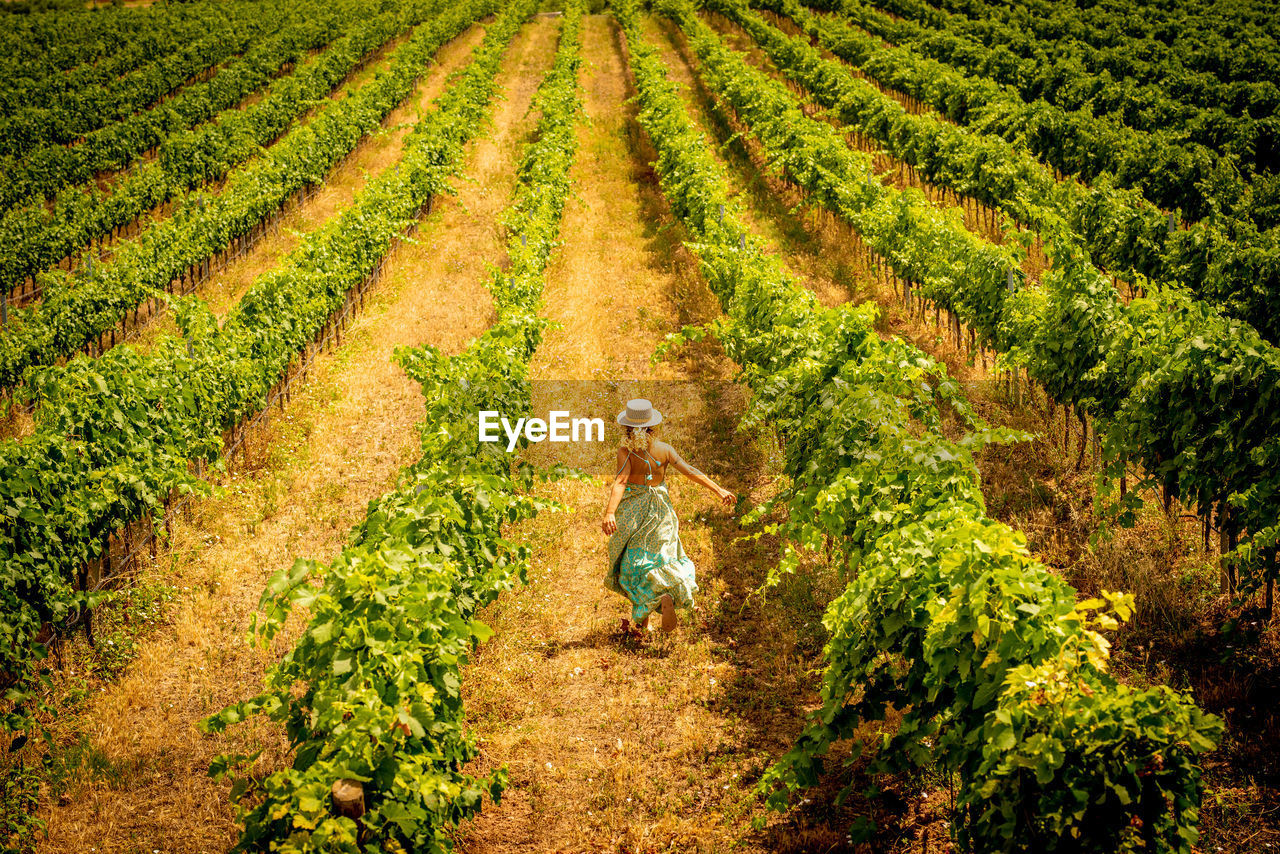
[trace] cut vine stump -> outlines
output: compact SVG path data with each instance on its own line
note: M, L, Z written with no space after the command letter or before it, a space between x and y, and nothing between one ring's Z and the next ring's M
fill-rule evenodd
M347 779L341 779L334 782L331 788L333 804L333 810L336 815L352 818L357 820L362 817L365 811L365 803L363 786L359 781Z

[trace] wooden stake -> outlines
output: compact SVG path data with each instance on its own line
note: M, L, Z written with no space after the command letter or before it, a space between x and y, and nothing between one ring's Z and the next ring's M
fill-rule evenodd
M1077 413L1081 427L1081 442L1080 451L1075 468L1081 470L1088 443L1088 426L1087 415L1083 410L1077 409Z
M1221 506L1218 511L1219 541L1220 556L1226 555L1229 550L1228 522ZM1220 581L1220 593L1227 594L1231 593L1231 583L1230 574L1225 559L1220 557L1222 564L1222 571Z

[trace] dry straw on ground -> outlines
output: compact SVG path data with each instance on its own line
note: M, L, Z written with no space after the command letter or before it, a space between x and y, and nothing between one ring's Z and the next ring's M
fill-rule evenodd
M765 600L751 595L778 551L772 540L743 541L736 522L709 494L674 474L669 484L682 524L682 539L699 572L701 614L681 613L677 631L636 646L615 631L630 606L602 586L607 550L598 524L605 498L604 483L565 482L545 489L569 508L567 513L545 514L522 531L535 546L530 585L500 600L483 616L498 631L463 678L469 719L484 741L480 767L507 764L513 788L461 833L459 850L471 854L518 852L800 850L790 843L805 840L838 851L846 815L826 809L780 818L768 816L751 788L768 762L786 747L814 699L811 667L818 644L810 627L831 591L820 575L785 585ZM581 196L569 204L563 227L564 247L550 269L546 311L561 327L550 331L532 366L535 380L598 380L583 393L614 388L610 406L643 393L665 413L663 436L695 464L735 491L759 501L773 488L768 450L734 429L744 407L743 391L730 386L733 368L714 347L694 348L671 361L650 366L649 356L668 331L715 317L720 307L703 283L646 164L651 153L635 130L631 108L618 109L630 92L616 29L608 18L592 16L585 23L583 84L589 124L579 130L579 155L572 176ZM566 409L596 413L602 404L593 398L588 405L565 400ZM612 444L599 452L612 460Z

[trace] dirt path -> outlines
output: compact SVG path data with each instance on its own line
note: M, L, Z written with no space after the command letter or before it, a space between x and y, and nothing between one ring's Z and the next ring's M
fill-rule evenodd
M603 481L562 483L545 489L570 511L540 516L525 532L535 548L529 585L501 599L483 616L497 631L463 679L470 724L482 738L482 765L508 764L513 783L499 805L488 807L463 833L458 850L467 854L510 852L773 850L774 833L752 831L751 820L764 814L750 786L793 735L810 687L797 648L814 643L746 595L759 583L777 545L769 540L738 543L739 527L706 491L675 475L669 485L681 518L683 544L698 568L702 615L681 614L678 631L637 646L614 631L630 605L602 587L606 542L597 525L605 497ZM664 437L728 488L759 498L770 486L767 460L756 443L733 432L743 406L742 392L728 382L734 368L715 347L698 348L674 362L650 367L649 356L668 331L716 316L719 306L702 282L655 184L632 117L625 66L611 18L590 15L585 24L583 81L589 125L579 128L579 153L572 177L578 197L566 208L562 251L548 272L547 314L563 326L549 332L534 361L535 396L611 422L623 399L643 394L665 413ZM595 474L612 462L616 427L603 445L588 446ZM809 584L782 587L801 611L823 594Z
M219 318L231 309L260 275L275 267L300 244L305 235L337 216L350 205L369 180L398 162L405 139L420 115L428 110L431 101L442 92L451 73L464 65L471 51L483 39L484 27L476 24L442 47L414 94L391 113L384 127L363 139L352 152L332 169L315 195L290 209L282 218L275 233L261 240L240 258L232 261L202 285L198 292ZM166 312L137 330L137 340L140 346L148 346L162 334L173 334L176 329L172 315ZM387 61L383 58L358 72L334 97L339 100L368 79Z
M247 727L224 738L204 738L193 727L201 718L258 689L269 654L247 648L244 635L267 577L301 555L324 560L335 554L371 499L392 486L398 470L416 456L416 424L422 413L420 393L391 360L395 347L428 342L455 353L492 321L485 266L502 258L496 219L513 183L517 143L532 128L527 106L552 57L559 26L556 20L539 19L516 36L498 79L506 98L495 105L493 133L473 146L458 199L441 202L415 238L394 251L388 275L341 348L319 362L312 383L299 392L285 417L275 419L267 437L261 469L227 478L225 495L198 504L192 518L179 524L172 554L172 583L185 591L168 627L143 644L136 661L121 680L106 687L75 716L58 721L60 732L86 734L85 744L64 749L82 757L82 766L55 803L42 806L50 835L41 852L222 852L236 838L226 789L206 778L207 763L218 753L267 749L267 764L280 761L282 735L265 725Z
M851 242L823 246L820 251L794 251L797 246L810 250L815 244L805 225L815 215L793 210L795 202L782 197L759 170L748 161L747 149L742 139L734 139L726 149L722 141L730 138L734 132L697 76L691 63L692 53L683 48L678 30L666 20L649 16L644 23L645 36L658 50L668 69L670 78L681 85L681 93L693 122L712 140L720 143L716 157L729 172L731 180L747 208L745 217L754 234L763 239L768 250L782 257L791 271L813 290L824 304L831 305L865 297L865 283L860 281Z

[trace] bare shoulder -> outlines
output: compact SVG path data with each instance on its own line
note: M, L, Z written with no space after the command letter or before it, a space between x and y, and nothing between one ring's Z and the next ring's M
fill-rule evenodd
M669 443L659 440L655 440L652 444L650 450L652 455L661 462L668 462L679 458L678 454L675 450Z

